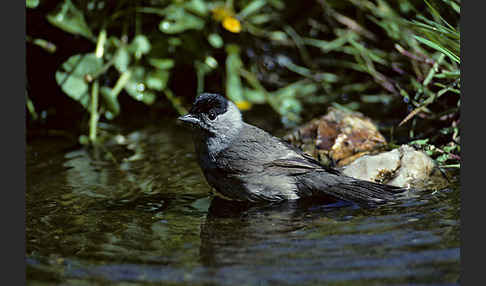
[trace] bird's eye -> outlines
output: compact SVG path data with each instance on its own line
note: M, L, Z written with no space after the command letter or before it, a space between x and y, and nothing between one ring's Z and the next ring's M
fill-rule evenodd
M210 120L214 120L216 118L216 114L215 113L211 111L211 112L208 113L208 117Z

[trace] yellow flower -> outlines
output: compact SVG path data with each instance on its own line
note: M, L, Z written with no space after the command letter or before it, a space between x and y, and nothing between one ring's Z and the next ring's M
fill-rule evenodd
M235 103L238 108L243 111L246 110L247 110L251 109L252 105L250 102L246 101L240 101Z
M238 33L241 32L241 24L239 20L234 17L235 13L232 9L225 6L218 6L212 10L213 19L222 22L223 27L227 30L234 33Z
M241 30L241 24L239 20L233 17L229 16L224 18L222 24L225 29L231 32L235 33L239 33Z

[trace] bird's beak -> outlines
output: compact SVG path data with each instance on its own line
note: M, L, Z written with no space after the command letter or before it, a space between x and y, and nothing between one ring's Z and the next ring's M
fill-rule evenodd
M189 113L183 116L178 117L178 120L180 120L185 123L191 125L199 125L200 121L198 118L193 115Z

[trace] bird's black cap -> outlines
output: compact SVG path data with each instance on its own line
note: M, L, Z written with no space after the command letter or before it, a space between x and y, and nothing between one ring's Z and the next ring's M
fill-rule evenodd
M209 111L213 111L217 115L224 114L227 110L228 106L228 102L226 98L219 94L211 93L201 93L195 100L189 112L189 113L194 114L209 113Z

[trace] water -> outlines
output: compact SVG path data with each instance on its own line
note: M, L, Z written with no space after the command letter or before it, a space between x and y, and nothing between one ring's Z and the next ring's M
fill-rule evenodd
M26 160L27 184L26 203L26 256L27 280L30 285L266 285L457 285L460 281L460 191L457 185L440 192L424 192L417 198L373 209L365 209L350 205L327 205L317 202L301 202L249 208L243 205L229 205L208 195L209 188L195 161L190 135L170 118L156 125L136 130L124 130L103 149L94 150L82 148L63 138L41 138L27 143Z

